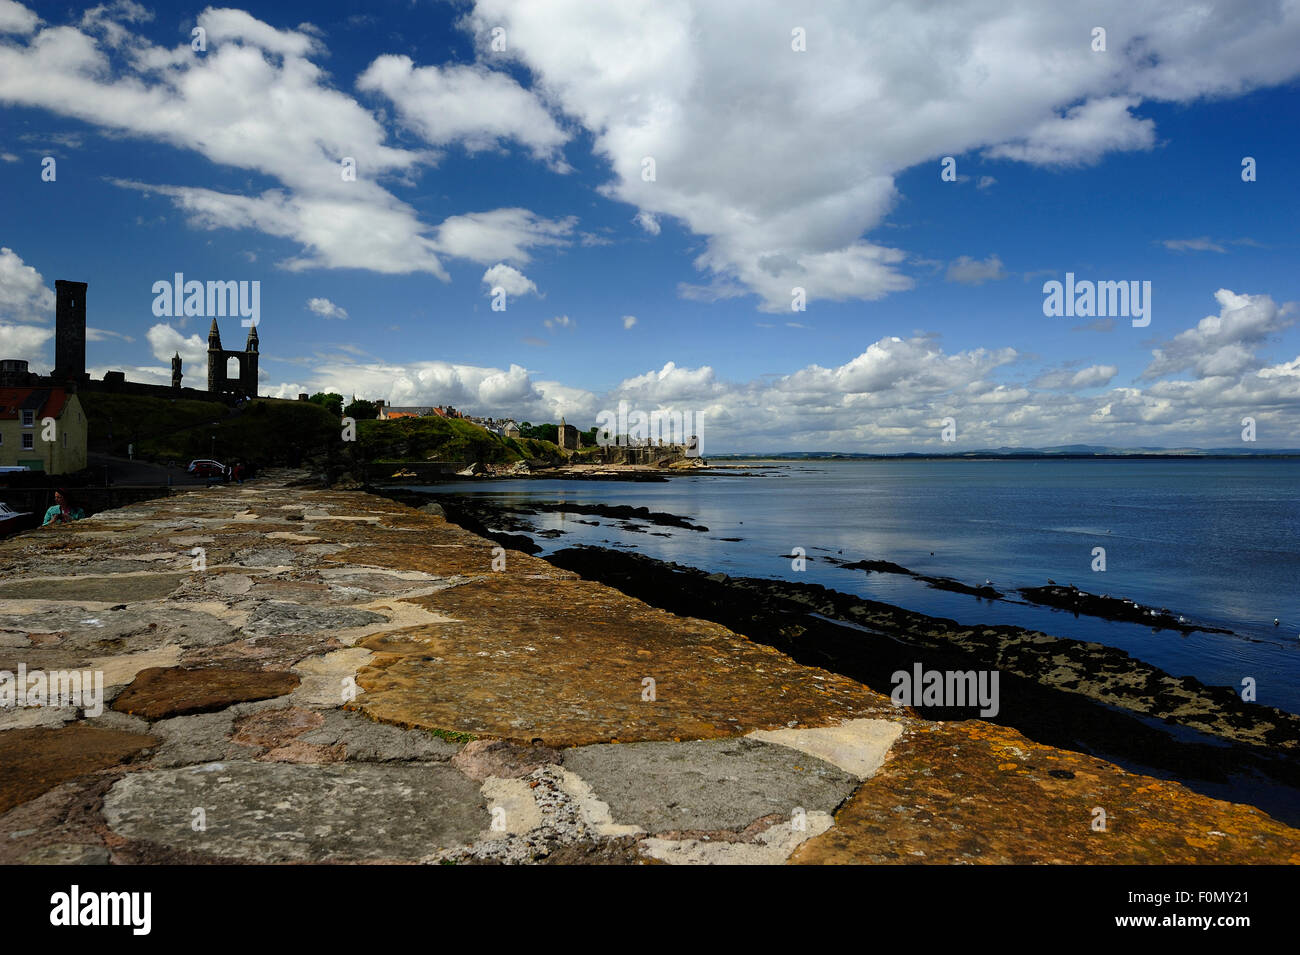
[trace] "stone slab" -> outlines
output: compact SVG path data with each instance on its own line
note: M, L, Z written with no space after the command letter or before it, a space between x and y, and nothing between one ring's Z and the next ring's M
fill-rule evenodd
M320 766L273 762L238 762L130 774L115 785L105 797L104 814L111 831L125 838L160 843L193 852L261 863L380 860L417 861L445 849L467 844L490 825L490 815L478 785L447 765L389 765L346 763ZM192 809L202 807L206 815L206 831L194 832Z
M885 720L860 719L847 721L835 726L800 729L761 730L748 734L749 738L789 747L818 758L862 779L870 777L882 764L890 747L902 732L902 724Z
M151 720L220 710L234 703L278 697L292 692L299 684L299 678L291 673L280 671L233 670L217 668L195 669L172 667L143 669L112 704L113 709Z
M744 739L666 743L601 744L565 751L564 767L585 781L598 799L607 804L614 824L637 826L648 833L742 829L765 816L776 814L789 819L797 809L830 813L849 796L857 785L857 778L832 765L784 747Z
M60 728L34 728L9 730L0 734L0 813L22 804L63 783L120 764L159 742L156 737L83 725L73 725Z

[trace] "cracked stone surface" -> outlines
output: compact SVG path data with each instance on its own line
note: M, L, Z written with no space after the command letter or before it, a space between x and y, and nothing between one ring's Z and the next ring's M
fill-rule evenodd
M419 861L441 850L470 843L491 821L478 785L444 764L381 767L364 763L323 766L252 762L241 762L135 773L119 781L104 799L104 813L110 830L121 836L178 846L189 851L260 863L334 860ZM205 809L206 831L193 831L193 808Z
M309 607L287 602L276 601L259 605L252 613L245 628L249 632L263 634L310 634L363 627L369 624L380 624L388 622L382 614L362 610Z
M429 761L446 761L458 752L459 746L419 730L406 730L393 726L376 722L359 713L345 710L330 710L325 712L322 725L318 728L304 732L300 738L305 743L343 747L343 759L376 762L392 762L412 760Z

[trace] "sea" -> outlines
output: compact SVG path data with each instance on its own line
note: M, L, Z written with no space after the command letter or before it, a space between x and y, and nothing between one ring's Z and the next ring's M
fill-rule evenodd
M1300 714L1300 460L1171 458L986 460L932 459L749 461L710 473L679 475L663 483L529 479L438 484L411 488L431 493L475 495L502 501L627 505L675 514L709 530L698 531L582 514L544 513L529 518L537 532L559 531L559 536L533 536L544 552L585 544L630 551L727 575L804 581L970 625L1007 624L1112 646L1177 676L1191 675L1208 684L1253 689L1258 702ZM1132 599L1232 634L1160 630L1073 614L1024 602L1015 589L1043 585L1050 579L1094 593ZM975 586L989 581L1009 599L990 600L939 590L907 576L846 569L830 561L889 560L922 575L950 577Z

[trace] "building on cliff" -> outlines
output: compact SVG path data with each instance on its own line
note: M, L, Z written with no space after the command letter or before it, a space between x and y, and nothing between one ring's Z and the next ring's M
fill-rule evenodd
M580 433L576 427L568 424L562 415L561 421L557 428L557 445L562 450L577 450L581 448L581 442Z

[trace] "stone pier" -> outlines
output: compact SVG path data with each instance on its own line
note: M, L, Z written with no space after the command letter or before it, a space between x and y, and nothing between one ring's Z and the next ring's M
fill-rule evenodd
M808 667L713 623L674 616L524 554L505 551L430 514L367 494L293 487L285 474L240 486L197 489L0 542L0 672L48 675L50 693L0 710L0 863L322 862L781 863L876 862L981 863L1073 862L1182 863L1300 862L1300 833L1250 807L1213 800L1174 783L1128 773L1100 759L1032 743L1014 731L980 721L931 723L848 678ZM104 698L57 699L52 688L73 671L101 675Z

